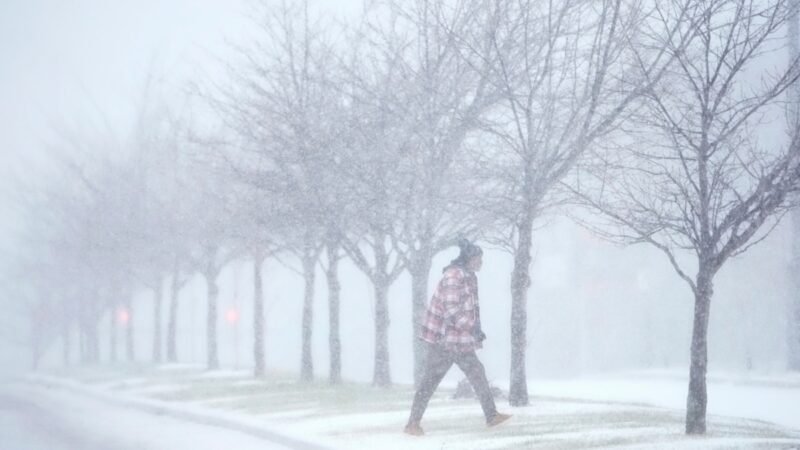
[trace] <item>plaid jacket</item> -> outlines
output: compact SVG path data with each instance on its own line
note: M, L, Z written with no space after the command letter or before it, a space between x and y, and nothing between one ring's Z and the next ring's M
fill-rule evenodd
M421 339L432 344L443 345L448 351L463 352L470 352L482 347L481 343L475 336L476 327L479 326L479 314L477 278L475 274L459 266L450 266L445 271L441 280L438 285L428 306L422 328Z

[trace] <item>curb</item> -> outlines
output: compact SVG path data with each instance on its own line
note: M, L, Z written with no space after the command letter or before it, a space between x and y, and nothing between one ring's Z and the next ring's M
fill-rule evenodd
M62 389L128 408L136 409L158 415L165 415L203 425L214 426L244 433L278 444L299 450L334 450L334 447L330 447L317 442L292 437L270 429L254 419L244 416L193 405L191 409L160 400L140 398L124 394L117 394L93 388L72 380L66 380L55 377L31 374L24 377L20 377L17 381L40 387Z

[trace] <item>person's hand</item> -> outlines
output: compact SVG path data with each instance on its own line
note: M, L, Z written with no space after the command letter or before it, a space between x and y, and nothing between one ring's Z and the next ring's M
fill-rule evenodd
M481 342L485 340L486 339L486 335L485 334L482 330L478 329L476 329L473 334L477 342Z

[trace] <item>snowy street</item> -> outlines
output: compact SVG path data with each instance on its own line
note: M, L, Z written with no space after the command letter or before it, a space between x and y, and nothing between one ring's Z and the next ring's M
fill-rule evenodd
M2 435L2 447L7 448L31 450L66 450L76 448L91 450L133 448L124 446L121 442L101 442L74 430L63 428L63 423L55 420L56 418L63 419L51 410L43 409L34 402L4 389L0 393L0 435Z
M34 389L17 385L4 385L0 390L0 449L19 450L172 450L184 449L201 450L238 449L281 450L290 448L238 432L212 426L206 426L126 408L59 390Z

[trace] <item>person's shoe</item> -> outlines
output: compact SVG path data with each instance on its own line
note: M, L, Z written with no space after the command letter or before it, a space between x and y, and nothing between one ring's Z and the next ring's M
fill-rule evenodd
M425 435L423 430L419 424L409 424L404 428L404 432L407 434L415 436L421 436Z
M510 414L496 413L494 416L487 421L487 425L488 427L492 427L496 426L509 419L511 416Z

